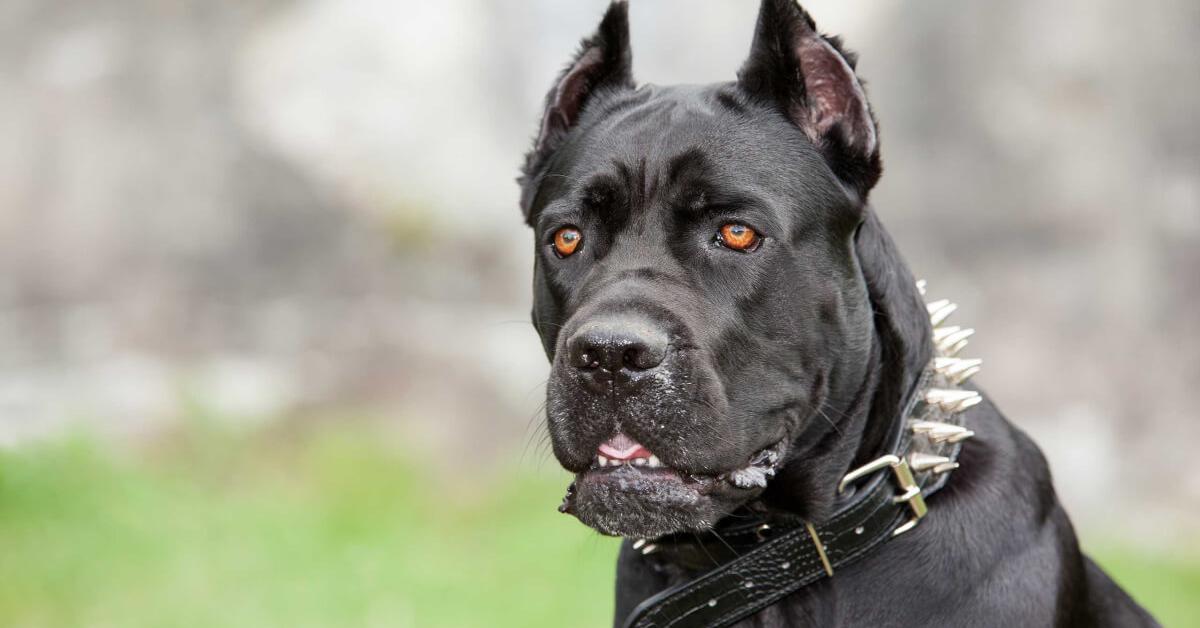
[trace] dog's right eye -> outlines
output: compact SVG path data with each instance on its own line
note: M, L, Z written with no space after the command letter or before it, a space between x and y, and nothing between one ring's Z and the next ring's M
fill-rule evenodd
M755 230L745 224L737 223L727 223L718 230L717 242L723 246L737 251L748 252L757 248L761 238Z
M577 229L573 227L564 227L555 232L553 239L553 246L556 253L559 257L566 257L572 255L578 248L582 240L582 233Z

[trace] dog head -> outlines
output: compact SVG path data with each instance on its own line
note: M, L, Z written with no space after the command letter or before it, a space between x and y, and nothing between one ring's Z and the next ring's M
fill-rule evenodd
M729 511L760 495L774 475L802 472L803 461L830 447L849 405L862 392L874 346L873 312L854 239L866 213L866 196L881 174L876 126L850 56L836 40L819 35L811 18L792 0L764 0L749 55L735 82L700 87L636 85L632 76L626 4L617 1L550 90L538 134L520 179L522 210L536 237L533 321L553 366L547 388L547 415L553 451L563 466L578 475L563 507L602 533L644 537L708 528Z

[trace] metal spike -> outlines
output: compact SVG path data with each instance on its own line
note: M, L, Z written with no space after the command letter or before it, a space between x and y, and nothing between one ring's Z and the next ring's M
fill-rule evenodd
M921 452L912 452L909 456L909 466L914 471L921 472L932 469L938 466L947 463L952 462L950 458Z
M934 367L940 372L944 374L953 374L968 367L982 365L982 359L951 358L945 357L936 357L934 360Z
M655 544L648 544L641 549L641 553L644 555L648 555L656 551L659 547Z
M965 369L956 375L950 378L951 382L957 385L963 383L981 371L981 366L974 366Z
M951 304L950 299L941 299L936 301L931 302L926 305L928 313L931 314L936 311L946 306Z
M946 326L942 327L934 327L932 335L935 344L940 343L944 338L950 334L960 331L962 327L956 326Z
M957 356L967 345L968 341L964 339L943 351L946 356L953 357Z
M971 328L959 329L951 333L946 334L935 344L938 350L950 357L958 353L967 343L967 339L971 337L976 331Z
M913 421L910 426L911 431L916 434L928 433L937 428L950 425L951 424L940 423L942 422L918 420L919 421Z
M960 384L979 372L981 369L982 359L968 359L949 357L934 357L934 368L954 384Z
M952 438L969 438L973 433L961 426L945 423L933 421L917 421L912 424L911 428L914 433L920 434L924 434L936 443L946 441ZM968 436L960 436L966 434Z
M957 404L950 412L961 412L982 402L983 397L977 394L975 396L967 398Z
M957 443L970 438L976 434L971 430L965 430L965 431L949 436L945 440L951 443Z
M958 308L957 304L952 303L947 300L943 300L929 304L927 308L930 315L931 324L935 327L939 326L943 322ZM935 308L934 305L940 305Z
M914 421L911 427L912 431L917 434L940 435L948 435L960 433L967 428L959 425L937 421L922 421Z
M934 474L942 474L956 469L960 466L958 462L949 462L936 466L932 469Z
M642 548L646 543L646 539L637 539L632 545L633 550L638 550Z
M926 296L926 291L927 283L925 279L920 279L916 281L916 287L918 291L921 296Z
M935 443L940 443L945 442L956 443L974 436L974 432L964 427L950 424L941 423L937 423L938 427L928 430L924 432L929 439Z
M943 409L948 412L958 412L975 405L983 398L973 390L958 390L947 388L931 388L925 391L925 401Z

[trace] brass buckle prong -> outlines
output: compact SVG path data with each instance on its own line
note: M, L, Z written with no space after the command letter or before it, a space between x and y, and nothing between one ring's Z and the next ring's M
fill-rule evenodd
M805 526L813 542L824 569L828 576L832 577L834 573L833 568L827 554L823 543L811 522L805 522Z

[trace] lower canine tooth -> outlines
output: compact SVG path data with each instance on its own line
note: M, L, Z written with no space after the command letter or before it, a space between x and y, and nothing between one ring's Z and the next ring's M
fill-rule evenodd
M603 467L607 466L608 462L608 460L605 456L601 455L597 455L597 459L599 463L599 466Z
M661 463L659 459L655 455L651 455L647 462L649 467L660 467Z

